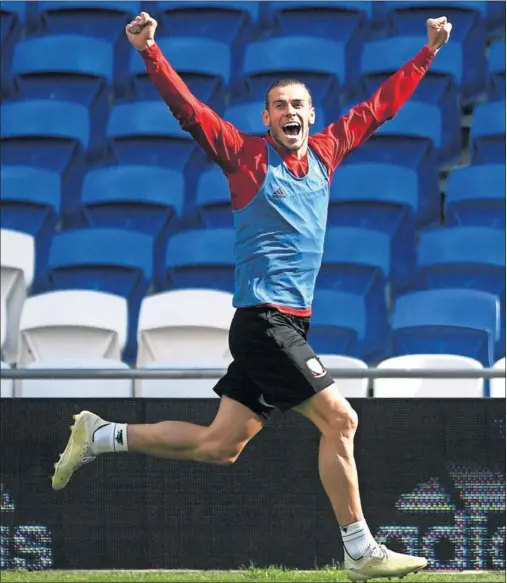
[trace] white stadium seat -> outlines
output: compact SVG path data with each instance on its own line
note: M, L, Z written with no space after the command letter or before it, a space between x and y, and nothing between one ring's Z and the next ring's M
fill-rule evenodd
M228 344L228 333L235 310L232 305L232 294L213 290L181 290L158 294L144 299L140 311L138 334L138 350L137 367L142 368L201 368L226 369L232 359ZM214 398L218 396L212 390L218 379L173 380L143 379L135 383L135 397L174 398Z
M14 395L13 386L13 381L10 379L0 379L0 398L12 398ZM6 363L0 361L0 369L10 369L10 366Z
M7 319L6 306L4 298L0 296L0 351L3 356L3 349L7 334Z
M18 366L26 367L33 362L43 360L67 358L108 358L121 361L121 354L127 338L127 302L123 297L96 291L72 290L50 292L28 298L22 312L20 326L20 353Z
M461 379L387 378L387 379L374 379L374 397L379 398L483 398L484 379ZM390 358L380 363L377 368L382 369L461 369L474 370L483 368L480 362L470 358L458 355L438 354L415 354Z
M506 378L501 378L497 379L490 379L490 397L495 398L506 398ZM505 370L506 364L506 358L504 357L496 362L493 368L499 370Z
M35 249L34 238L27 234L6 229L0 229L1 296L5 303L7 316L6 323L6 337L3 346L3 353L5 361L11 364L16 362L18 355L19 323L22 310L28 291L33 282L35 266Z
M344 379L336 378L335 382L341 393L345 398L366 398L368 395L368 379ZM336 355L320 355L319 358L326 369L330 369L334 368L341 369L368 369L367 364L358 359L346 356Z
M115 379L111 380L103 379L88 380L84 379L61 379L57 380L35 379L24 379L16 381L15 396L25 398L133 398L133 382L129 379ZM26 369L129 369L128 365L117 360L98 358L61 358L34 362L27 366Z

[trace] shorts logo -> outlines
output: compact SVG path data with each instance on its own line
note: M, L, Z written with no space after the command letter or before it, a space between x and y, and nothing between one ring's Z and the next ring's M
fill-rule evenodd
M265 400L263 395L261 394L258 399L259 403L266 407L271 408L276 408L272 405L268 404Z
M321 378L326 375L326 371L318 359L313 357L306 361L306 363L312 374L313 378Z

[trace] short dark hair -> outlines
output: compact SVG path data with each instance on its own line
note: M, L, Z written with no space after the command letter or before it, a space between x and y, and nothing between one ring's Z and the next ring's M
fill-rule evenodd
M266 109L269 109L269 95L272 89L279 87L286 87L292 85L299 85L304 87L307 91L310 97L310 105L312 105L312 96L310 90L306 84L298 80L294 79L283 79L272 83L269 87L267 91L265 101L265 105Z

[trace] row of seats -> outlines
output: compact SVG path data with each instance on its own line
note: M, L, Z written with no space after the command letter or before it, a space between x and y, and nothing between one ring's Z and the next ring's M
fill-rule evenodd
M61 368L105 368L128 369L120 359L127 335L127 307L125 298L93 291L71 290L52 292L27 299L21 313L18 339L19 367L28 369ZM208 290L184 290L151 296L143 301L137 334L139 347L136 365L140 368L206 368L225 369L232 360L228 346L228 332L234 312L231 294ZM449 368L482 369L482 364L474 358L446 354L444 348L463 348L467 342L487 344L491 330L480 329L478 312L475 316L475 326L459 313L486 299L473 292L457 294L425 292L403 297L395 309L394 332L401 356L381 362L379 368ZM343 294L326 291L317 293L314 320L309 340L328 368L366 368L366 364L359 359L324 351L322 341L326 336L353 335L353 330L334 328L336 316L344 323L349 306L341 301ZM454 381L378 379L374 384L375 397L483 397L484 382L480 379ZM132 381L24 381L18 384L17 396L32 397L104 397L132 397ZM195 380L189 381L138 381L134 395L140 397L212 397L213 381ZM367 379L338 381L345 397L367 397ZM2 298L0 310L2 318L2 347L8 341L5 322L9 322L9 312ZM491 384L492 396L505 396L505 384ZM13 384L2 380L2 396L12 396ZM413 354L413 348L431 348L431 353L417 351ZM505 358L494 365L497 369L505 366ZM338 347L328 343L327 348Z
M389 241L380 231L346 227L329 230L322 268L317 281L318 294L314 306L314 330L318 322L328 321L333 330L314 341L320 353L339 353L373 360L387 356L390 351L411 352L398 346L395 331L399 324L398 316L408 298L422 298L421 309L409 304L409 319L422 312L424 321L431 325L431 318L446 318L456 310L465 327L475 328L478 324L489 331L488 342L470 343L460 352L491 366L496 356L505 356L505 235L503 231L485 228L461 227L437 230L425 236L420 247L418 268L412 292L396 298L391 325L385 293L390 274ZM124 298L127 302L129 327L128 354L134 355L139 314L153 278L153 246L149 236L134 232L95 229L63 233L55 237L50 254L44 290L98 290ZM158 290L213 289L232 293L234 272L233 244L234 232L231 228L180 233L170 239L167 247L165 267L157 283ZM2 230L2 294L13 306L11 314L13 319L8 329L11 340L8 361L15 362L17 358L15 344L20 314L34 274L34 240L28 235ZM437 304L429 316L427 307L430 299ZM335 332L343 329L352 330L346 334ZM467 342L465 332L459 341ZM461 353L456 349L446 352ZM428 346L423 352L432 351Z

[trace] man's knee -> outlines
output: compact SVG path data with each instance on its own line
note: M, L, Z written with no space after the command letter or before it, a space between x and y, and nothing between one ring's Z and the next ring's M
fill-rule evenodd
M218 440L204 440L198 450L198 455L199 461L220 465L232 465L238 458L244 446L243 444L233 444L222 442Z
M358 415L349 404L346 408L342 407L337 411L332 411L329 416L323 434L328 437L349 439L353 438L357 430L358 424Z

